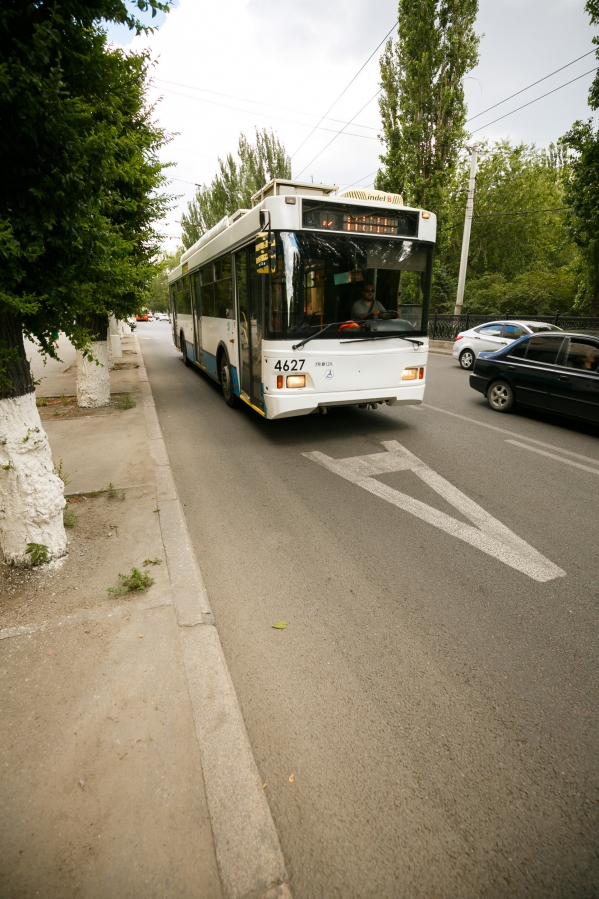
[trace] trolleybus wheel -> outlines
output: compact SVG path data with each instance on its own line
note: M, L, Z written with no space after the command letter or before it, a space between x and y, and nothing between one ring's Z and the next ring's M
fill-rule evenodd
M228 406L235 408L238 404L238 399L234 391L231 369L227 354L223 352L221 359L219 376L224 398Z
M187 348L183 330L180 333L180 346L183 356L184 363L188 368L191 364L187 352Z

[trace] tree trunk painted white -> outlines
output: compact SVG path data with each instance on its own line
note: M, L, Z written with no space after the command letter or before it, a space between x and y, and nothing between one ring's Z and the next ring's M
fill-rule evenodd
M86 358L81 351L77 351L77 404L84 408L96 408L107 405L110 400L110 375L108 365L108 354L107 341L95 341L90 344L89 348L94 357L93 362Z
M5 561L15 566L26 567L31 564L31 558L26 551L28 543L42 544L47 547L49 560L64 556L68 550L62 512L65 505L63 481L54 473L51 452L47 436L43 429L36 403L34 391L17 397L0 399L0 545Z
M109 338L111 345L113 364L110 368L114 368L114 359L122 359L122 352L119 328L119 324L114 315L109 316Z
M113 352L111 336L108 331L107 336L106 344L108 363L108 370L111 371L114 369L114 356Z
M120 337L123 338L132 333L131 328L128 322L123 320L119 320L118 324Z

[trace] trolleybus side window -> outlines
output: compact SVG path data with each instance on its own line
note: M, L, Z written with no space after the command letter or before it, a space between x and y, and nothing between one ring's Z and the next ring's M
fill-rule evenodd
M214 303L213 264L209 263L201 268L200 272L201 284L201 307L203 316L214 317Z
M231 275L231 256L227 255L217 260L214 264L215 274L215 315L220 318L234 319L232 282Z
M177 310L178 314L191 315L191 303L190 292L189 277L185 276L177 282Z

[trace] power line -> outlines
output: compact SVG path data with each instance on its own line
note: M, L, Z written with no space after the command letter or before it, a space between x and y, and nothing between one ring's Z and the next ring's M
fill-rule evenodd
M375 54L391 34L398 24L399 20L397 20L392 27L372 53L336 99L309 134L291 156L291 160L295 156L315 131L321 124L328 114L346 92L359 75L370 61Z
M584 54L571 62L559 68L548 75L532 83L520 90L470 118L465 122L467 123L472 121L511 99L526 91L570 66L596 51L593 49Z
M155 81L198 91L241 101L294 113L315 117L318 114L305 112L291 108L263 102L252 99L215 91L195 86L166 80L167 79L156 78ZM357 125L357 127L378 131L377 127L364 125ZM344 124L344 120L338 120L331 118L329 120L340 124Z
M355 118L376 98L381 91L379 89L370 99L342 129L335 134L335 135L316 155L295 177L297 178L332 144L344 131L345 127L352 123Z
M470 133L473 134L511 115L560 90L564 87L579 80L596 71L599 67L595 67L595 68L565 83L541 96L494 120L474 130Z
M258 115L262 117L286 122L304 127L310 127L310 125L278 116L232 106L204 98L185 94L165 88L155 88L158 90L200 102L218 106L231 110L238 111L254 116ZM349 136L377 141L379 139L369 135L349 133L348 131L347 136ZM317 128L338 134L334 129L323 127L319 125L313 127L312 133ZM351 121L345 124L345 127L353 122L353 118ZM363 126L358 125L358 127L367 127Z
M466 120L466 123L470 122L500 105L515 97L536 85L549 78L580 60L595 52L595 50L591 50L569 63L563 66L544 77L530 84L529 85L499 102ZM355 185L376 173L376 171L355 181L350 187ZM568 84L572 83L572 81L555 89L557 91ZM526 107L522 106L512 112L516 112ZM543 95L537 99L541 99L553 92ZM510 112L501 118L507 117L513 113ZM537 101L534 100L530 103L524 105L529 105ZM495 122L501 120L496 118ZM477 130L482 130L482 128L478 128ZM585 77L583 74L580 78ZM579 79L572 79L574 81ZM488 124L495 124L493 122ZM590 74L588 72L584 74ZM487 125L482 127L488 127ZM474 131L470 133L476 133Z

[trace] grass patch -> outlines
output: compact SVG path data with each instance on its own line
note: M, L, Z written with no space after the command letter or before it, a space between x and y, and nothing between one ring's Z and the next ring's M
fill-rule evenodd
M63 461L61 457L58 464L54 463L54 474L60 478L63 483L64 488L71 482L63 467Z
M133 408L137 405L131 398L130 393L125 393L116 404L120 410L125 410Z
M125 492L120 492L114 486L111 481L105 491L109 499L117 499L125 500Z
M162 564L162 560L160 558L156 558L152 559L148 558L144 560L143 564L144 566L153 565L158 565Z
M129 575L117 574L122 584L118 587L113 587L107 588L109 594L116 596L121 595L125 593L140 592L144 591L154 584L154 579L146 572L142 572L138 569L133 567Z
M65 527L71 528L75 527L78 522L78 517L73 509L66 508L63 512L63 522Z

